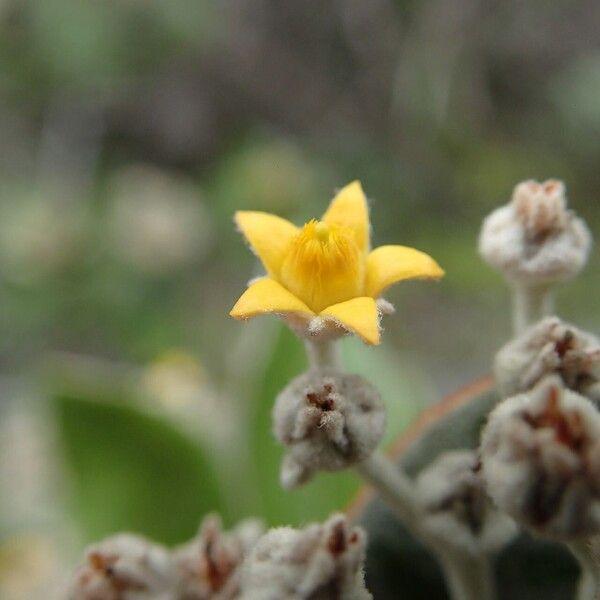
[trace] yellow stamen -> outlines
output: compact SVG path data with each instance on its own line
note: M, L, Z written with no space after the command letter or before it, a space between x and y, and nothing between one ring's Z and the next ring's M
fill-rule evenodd
M291 292L317 313L325 308L361 295L364 283L365 262L356 242L353 231L348 228L327 224L313 220L306 224L303 228L292 240L282 264L279 281Z

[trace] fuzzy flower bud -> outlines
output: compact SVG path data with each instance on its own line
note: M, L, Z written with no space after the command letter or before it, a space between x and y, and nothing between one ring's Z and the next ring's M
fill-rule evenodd
M251 519L241 523L232 531L228 533L223 532L220 518L215 515L210 515L203 520L198 537L174 552L174 560L178 583L178 600L233 600L238 598L240 569L242 562L265 530L260 521Z
M560 378L549 377L530 392L515 396L501 403L490 415L482 436L481 451L482 471L488 492L499 508L523 524L541 534L565 540L600 533L600 415L591 402L576 393L562 388Z
M567 280L576 275L586 264L591 245L591 236L585 223L567 208L564 184L557 180L549 180L543 183L531 180L520 183L516 186L510 203L496 210L485 219L480 236L479 245L480 254L492 266L503 272L509 280L528 285L549 285Z
M373 596L365 589L363 577L363 566L365 555L365 535L362 529L350 526L344 515L335 515L323 524L312 524L302 530L296 530L288 527L273 529L260 539L244 564L242 575L242 599L247 600L347 600L370 600Z
M422 511L421 527L428 537L445 546L450 545L459 552L475 555L498 552L516 536L518 528L512 519L494 507L486 494L480 472L480 464L475 452L469 450L445 452L419 474L416 483L417 499Z
M309 371L293 380L278 396L273 413L275 437L288 449L281 468L281 482L284 487L290 488L306 482L318 470L333 471L343 469L367 458L381 440L385 426L385 410L379 394L373 386L360 376L328 372Z
M170 556L164 548L136 535L126 533L116 535L90 547L87 551L85 561L76 571L70 584L67 596L68 600L164 600L176 600L174 588L175 580L173 565Z
M547 375L555 374L561 377L565 387L584 395L596 402L600 402L600 340L594 336L565 323L556 317L548 317L528 329L520 336L503 347L496 356L494 368L496 379L500 393L505 397L524 392L531 388Z

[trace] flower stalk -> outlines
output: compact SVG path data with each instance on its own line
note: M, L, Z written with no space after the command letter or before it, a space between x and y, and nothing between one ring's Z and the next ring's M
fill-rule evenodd
M357 465L356 469L363 478L376 489L402 522L410 529L412 534L417 534L415 523L418 512L416 498L414 492L414 487L410 479L380 450L375 450L370 457Z
M315 371L331 370L341 372L342 368L341 349L338 344L331 340L314 339L306 339L305 346L309 363L309 369Z
M545 317L552 315L554 310L554 295L552 286L538 285L528 285L522 282L515 282L512 287L513 305L513 329L515 336L522 334L527 328L538 322Z

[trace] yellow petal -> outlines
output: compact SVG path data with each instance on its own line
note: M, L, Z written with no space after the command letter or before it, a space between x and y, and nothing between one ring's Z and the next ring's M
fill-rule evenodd
M277 313L298 313L311 315L315 315L305 304L273 279L263 278L251 284L237 302L230 312L230 316L239 319L248 319L262 314Z
M426 254L413 248L401 246L390 245L377 248L370 253L367 258L367 267L365 293L369 296L376 298L389 286L400 281L410 279L437 279L443 276L444 272L433 258Z
M356 241L360 250L366 253L369 248L369 231L370 227L368 205L363 189L359 181L354 181L347 185L335 196L325 214L323 215L322 220L328 224L338 225L352 229L354 232Z
M292 237L298 232L298 228L287 220L265 212L249 211L237 211L234 220L255 253L260 259L269 275L277 278L285 252Z
M379 344L380 340L379 321L379 317L377 307L373 298L369 297L358 297L347 301L333 305L321 311L320 316L330 318L338 323L345 328L361 337L364 342L374 345Z

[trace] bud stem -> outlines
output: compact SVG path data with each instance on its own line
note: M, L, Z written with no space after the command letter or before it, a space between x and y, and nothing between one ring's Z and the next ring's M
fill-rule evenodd
M341 353L339 345L335 341L329 340L306 340L306 348L310 369L314 371L320 371L327 370L342 371Z
M416 533L414 525L417 512L417 504L414 492L414 485L404 473L379 450L375 450L369 458L357 465L357 470L364 479L371 484L394 511L403 523L409 527L413 533Z
M540 321L543 317L551 315L553 311L554 300L551 288L550 286L530 286L519 283L515 283L513 287L513 321L514 333L517 335L521 334L526 328Z
M495 598L494 582L490 557L484 554L472 554L465 552L458 552L448 546L430 540L419 527L420 518L418 505L414 493L414 485L407 475L384 454L377 449L370 457L358 465L357 469L361 476L372 485L414 537L424 542L437 558L444 573L445 580L453 600L491 600Z
M577 600L598 600L600 597L600 535L596 537L585 539L575 542L569 543L569 548L580 564L581 573L577 591Z

